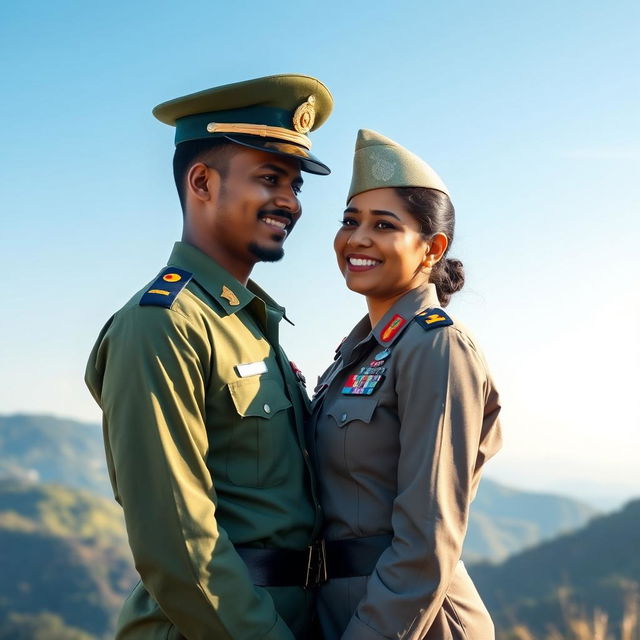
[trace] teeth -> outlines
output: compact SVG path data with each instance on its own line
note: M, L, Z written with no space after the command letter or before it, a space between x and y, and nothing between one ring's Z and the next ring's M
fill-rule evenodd
M376 260L356 258L351 257L347 259L352 266L374 266L380 262Z
M283 230L286 229L287 224L273 219L269 217L265 217L264 216L263 221L268 224L276 227Z

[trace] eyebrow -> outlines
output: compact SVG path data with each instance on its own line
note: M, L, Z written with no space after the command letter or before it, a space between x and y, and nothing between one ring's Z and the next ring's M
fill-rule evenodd
M267 169L271 170L280 175L284 176L288 176L290 173L278 165L269 163L265 163L265 164L261 166L261 169ZM297 185L302 186L304 182L303 178L300 176L296 176L292 181L292 183Z
M370 211L374 215L385 216L389 216L394 218L399 221L401 221L399 217L394 213L390 211L386 210L381 210L375 209ZM345 209L344 213L362 213L359 209L353 207L349 207Z

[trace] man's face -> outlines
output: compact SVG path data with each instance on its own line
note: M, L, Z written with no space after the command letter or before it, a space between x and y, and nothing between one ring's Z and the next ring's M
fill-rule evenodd
M236 265L241 267L252 266L259 261L277 261L284 255L283 244L302 213L298 197L302 184L298 162L278 155L248 148L240 148L230 158L226 173L222 178L217 195L211 202L206 233L211 235L206 240L223 266L233 272Z

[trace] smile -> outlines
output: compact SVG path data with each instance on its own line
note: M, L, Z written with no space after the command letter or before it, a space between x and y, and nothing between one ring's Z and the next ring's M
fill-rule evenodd
M346 258L347 265L350 271L364 271L369 270L377 266L383 262L380 260L374 259L367 256L359 256L351 255Z
M286 230L286 229L288 225L285 223L274 219L270 217L264 217L260 219L264 222L264 223L274 227L281 230Z
M293 225L293 221L290 215L286 212L260 212L258 215L258 219L268 227L272 232L276 232L277 235L272 236L274 240L279 239L285 239Z

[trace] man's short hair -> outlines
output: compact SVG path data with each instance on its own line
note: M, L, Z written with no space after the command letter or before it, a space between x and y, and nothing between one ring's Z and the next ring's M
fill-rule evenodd
M186 207L186 177L189 170L195 163L202 162L219 173L222 179L226 177L230 160L239 148L237 144L223 140L196 140L184 142L177 145L174 155L173 162L174 179L183 213Z

